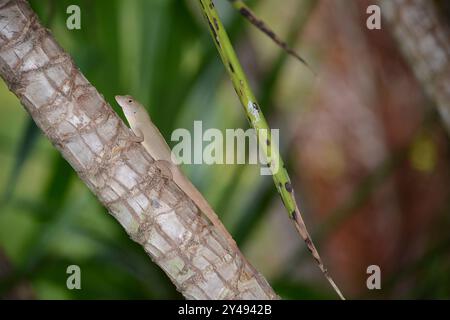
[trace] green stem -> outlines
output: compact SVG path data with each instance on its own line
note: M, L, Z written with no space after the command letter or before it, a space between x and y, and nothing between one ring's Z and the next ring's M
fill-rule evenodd
M270 129L251 89L249 83L223 25L219 17L212 0L199 0L204 15L209 27L212 36L220 55L224 65L232 81L235 90L243 107L251 126L255 129L259 146L266 158L273 177L275 185L288 212L289 216L293 221L298 232L302 237L322 272L340 297L344 299L339 289L328 274L307 230L296 202L291 182L287 171L279 152L278 146L274 145Z
M272 139L270 129L260 109L243 70L224 28L214 8L212 0L199 0L202 5L203 11L208 22L210 30L223 62L231 78L234 87L243 106L250 123L255 130L258 137L258 142L268 160L271 160L270 169L279 168L278 172L273 171L273 176L278 190L289 213L291 218L295 215L296 204L291 192L290 179L276 147L273 154L269 155Z

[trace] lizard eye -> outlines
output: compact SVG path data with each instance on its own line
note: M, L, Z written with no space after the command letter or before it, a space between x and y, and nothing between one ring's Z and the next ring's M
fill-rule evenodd
M131 98L130 100L128 100L129 103L133 103L132 102Z

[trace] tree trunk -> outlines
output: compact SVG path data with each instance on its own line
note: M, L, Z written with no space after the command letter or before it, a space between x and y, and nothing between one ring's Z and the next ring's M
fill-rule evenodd
M382 12L392 28L394 35L401 47L402 51L410 63L417 77L426 91L437 107L449 134L450 134L450 34L449 25L445 23L440 15L436 6L436 2L428 0L381 0Z
M103 98L77 68L71 58L56 42L50 32L42 27L37 17L25 0L0 1L0 74L12 92L16 94L33 119L48 138L75 170L79 176L107 209L121 224L133 240L141 244L152 260L162 268L183 295L190 299L274 299L278 298L264 278L249 263L234 244L216 229L206 217L174 183L162 177L151 157L139 143L131 142L131 132Z

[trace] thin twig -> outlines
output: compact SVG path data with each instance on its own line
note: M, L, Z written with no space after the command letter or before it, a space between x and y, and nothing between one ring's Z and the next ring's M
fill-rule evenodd
M317 74L315 72L307 61L302 57L273 31L273 29L269 26L250 9L243 1L239 0L227 0L232 4L235 9L239 11L241 15L245 18L258 29L265 34L277 45L281 48L287 53L299 61L303 64L315 75Z

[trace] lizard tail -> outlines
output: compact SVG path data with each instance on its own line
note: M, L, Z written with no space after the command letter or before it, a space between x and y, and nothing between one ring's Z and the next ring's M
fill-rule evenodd
M338 287L334 281L328 273L327 269L325 268L321 258L307 230L297 205L296 204L296 208L292 218L294 219L296 229L305 242L308 249L316 261L320 269L328 281L340 298L341 300L345 300L345 298Z

